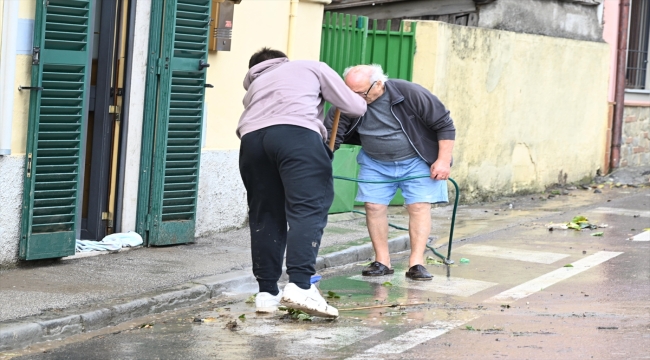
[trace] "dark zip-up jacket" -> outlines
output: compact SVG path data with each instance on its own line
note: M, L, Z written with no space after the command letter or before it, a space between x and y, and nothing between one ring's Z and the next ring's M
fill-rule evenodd
M455 140L455 128L450 113L436 96L420 85L403 80L391 79L383 84L390 100L392 114L398 122L406 135L411 145L422 159L430 166L438 159L438 140ZM335 150L343 143L355 145L361 145L360 139L357 129L365 117L353 118L341 114L335 142ZM335 109L332 107L329 111L325 120L325 126L330 137Z

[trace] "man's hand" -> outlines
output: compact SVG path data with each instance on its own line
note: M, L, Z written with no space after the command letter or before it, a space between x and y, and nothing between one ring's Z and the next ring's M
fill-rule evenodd
M450 175L450 164L448 161L444 161L439 159L431 165L430 172L431 170L431 178L435 180L447 180Z
M431 178L435 180L447 180L450 175L450 169L451 165L452 153L454 142L453 140L438 140L439 148L438 159L432 164L430 168L431 174Z

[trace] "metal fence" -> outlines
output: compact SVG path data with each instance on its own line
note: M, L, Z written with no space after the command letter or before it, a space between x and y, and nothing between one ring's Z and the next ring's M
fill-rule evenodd
M398 31L391 30L391 23L389 19L380 31L377 20L373 20L371 28L368 17L326 12L322 28L320 60L328 64L341 75L345 67L361 64L368 64L372 63L381 65L389 77L407 80L412 80L413 64L413 59L415 51L415 22L408 26L402 21Z

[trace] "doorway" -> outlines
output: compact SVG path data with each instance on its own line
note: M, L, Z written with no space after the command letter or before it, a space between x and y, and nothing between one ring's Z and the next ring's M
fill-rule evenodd
M129 6L130 0L96 0L94 23L92 62L88 114L87 118L83 192L81 219L80 239L99 240L115 231L115 219L117 180L121 147L120 141L122 129L122 112L124 97L125 66L127 57Z

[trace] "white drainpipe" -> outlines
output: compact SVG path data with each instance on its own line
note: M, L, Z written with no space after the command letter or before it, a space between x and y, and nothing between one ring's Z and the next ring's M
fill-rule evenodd
M0 155L11 155L11 145L15 84L16 58L16 47L18 27L19 1L7 0L2 1L3 8L2 17L2 40L0 53L2 57L0 60Z

